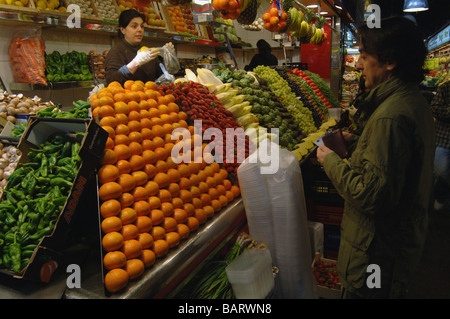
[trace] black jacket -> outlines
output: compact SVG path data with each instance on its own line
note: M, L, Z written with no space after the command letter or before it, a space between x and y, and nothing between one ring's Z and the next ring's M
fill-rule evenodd
M255 54L251 61L249 65L245 66L244 70L248 71L252 71L255 68L260 65L267 66L278 65L278 60L273 54L269 53L257 53L259 54Z

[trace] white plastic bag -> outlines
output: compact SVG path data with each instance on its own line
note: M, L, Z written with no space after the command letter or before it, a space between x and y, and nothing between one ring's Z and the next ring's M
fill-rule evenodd
M250 235L258 241L266 243L270 250L274 264L279 270L276 280L274 297L282 299L308 299L317 298L316 287L311 266L312 258L305 199L301 170L296 155L286 150L280 148L278 158L279 164L278 169L272 173L260 174L264 165L259 161L255 161L252 156L257 156L258 152L253 153L239 167L237 171L241 192L247 217Z
M180 64L176 54L175 49L172 43L170 42L161 47L160 50L160 55L162 56L165 67L167 71L171 74L176 74L180 69Z

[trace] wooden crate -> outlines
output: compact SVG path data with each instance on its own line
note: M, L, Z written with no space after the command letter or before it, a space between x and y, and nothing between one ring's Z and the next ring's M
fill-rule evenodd
M152 1L151 3L157 14L159 14L159 15L164 22L165 20L165 29L168 31L175 31L170 16L169 12L166 6L163 6L161 2L159 1Z
M317 291L319 298L330 299L341 299L342 292L342 288L340 284L335 288L331 288L317 284L317 281L316 283ZM328 263L336 264L336 260L329 259L323 258L321 257L321 253L317 252L316 251L312 264L312 269L314 269L316 262L323 261L330 262Z
M95 0L91 0L92 4L93 7L97 17L99 18L108 20L113 21L118 21L120 13L121 13L117 3L115 0L108 0L110 1L110 5L113 7L114 11L117 15L117 17L109 16L105 16L103 17L100 13L99 8L97 8L97 6L95 2Z

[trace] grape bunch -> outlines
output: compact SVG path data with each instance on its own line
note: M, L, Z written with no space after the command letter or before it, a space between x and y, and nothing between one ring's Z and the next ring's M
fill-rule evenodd
M314 107L309 101L299 85L287 74L283 71L279 70L281 71L278 71L280 76L286 81L293 92L296 96L300 98L304 106L310 110L312 114L314 122L316 128L319 128L322 124L323 120L321 114Z
M281 103L285 109L289 112L300 129L302 133L307 135L318 130L316 129L311 111L306 107L302 103L291 90L287 82L279 75L277 71L265 66L259 66L254 69L256 75L267 82L270 89L275 95Z

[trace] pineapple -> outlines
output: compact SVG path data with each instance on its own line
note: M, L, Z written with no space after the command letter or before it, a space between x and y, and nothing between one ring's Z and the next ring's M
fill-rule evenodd
M251 24L255 19L257 14L258 4L258 0L250 0L250 2L245 10L241 12L237 20L239 24L247 25Z

